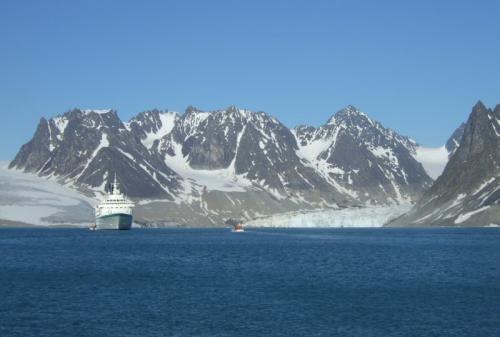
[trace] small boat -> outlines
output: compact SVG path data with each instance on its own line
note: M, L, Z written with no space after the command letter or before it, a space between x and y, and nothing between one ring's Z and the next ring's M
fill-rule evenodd
M237 224L233 227L232 232L244 232L243 224L242 223L238 223L240 224Z
M91 230L96 230L97 228L96 229L96 224L94 223L95 224L91 224L88 229Z
M244 228L243 223L241 220L232 219L228 219L225 223L227 225L232 227L232 232L244 232Z

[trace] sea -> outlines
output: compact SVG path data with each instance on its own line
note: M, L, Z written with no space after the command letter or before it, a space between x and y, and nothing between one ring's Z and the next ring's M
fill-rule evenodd
M85 229L41 228L0 228L0 337L115 336L145 337L154 336L381 336L465 336L500 336L500 228L458 228L405 229L393 228L359 229L349 228L325 229L249 229L243 233L233 233L228 229L134 229L130 231L90 231Z

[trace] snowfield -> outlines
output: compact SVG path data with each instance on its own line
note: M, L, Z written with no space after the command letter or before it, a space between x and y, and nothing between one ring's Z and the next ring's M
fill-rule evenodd
M436 148L421 147L417 147L414 157L417 161L421 163L428 175L435 180L440 176L444 169L448 161L448 157L449 153L444 145Z
M387 222L409 211L412 206L411 204L401 204L403 205L357 208L348 208L340 210L329 210L310 212L297 212L273 216L265 218L253 220L246 223L246 227L273 227L296 228L329 227L381 227Z
M28 174L13 170L8 170L8 163L4 162L0 162L0 226L3 220L7 220L34 225L64 225L87 226L93 221L93 206L96 202L95 200L85 197L75 190L61 185L54 181L44 179L34 175Z

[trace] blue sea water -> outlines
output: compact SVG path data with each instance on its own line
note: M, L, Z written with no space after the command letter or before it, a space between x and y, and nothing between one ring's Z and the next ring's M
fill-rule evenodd
M244 233L232 233L225 229L158 229L123 231L91 231L80 229L0 229L0 336L66 336L355 336L500 336L500 229L345 229L311 229L249 230Z

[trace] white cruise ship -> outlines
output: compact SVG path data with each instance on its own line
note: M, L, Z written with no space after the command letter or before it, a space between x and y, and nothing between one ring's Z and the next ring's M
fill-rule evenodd
M115 176L115 178L110 190L105 196L95 210L96 221L95 225L95 229L110 229L127 230L131 229L133 218L132 210L133 212L134 203L130 200L121 192Z

